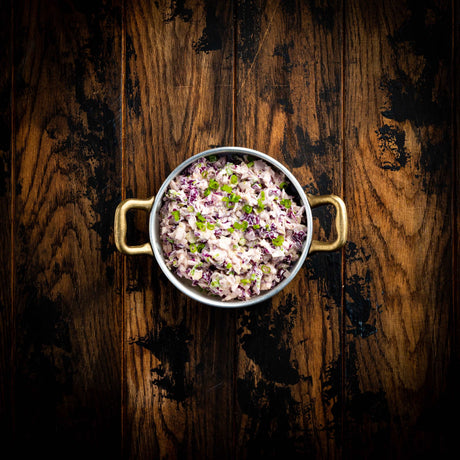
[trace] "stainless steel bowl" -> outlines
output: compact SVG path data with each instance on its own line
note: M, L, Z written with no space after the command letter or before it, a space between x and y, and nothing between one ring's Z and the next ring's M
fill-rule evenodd
M207 305L226 308L247 307L268 299L278 293L292 281L302 266L307 256L313 252L322 251L334 251L340 248L345 244L347 236L347 217L345 205L341 199L334 195L327 195L317 196L306 194L293 174L284 166L276 160L265 154L251 149L239 147L221 147L202 152L188 159L178 166L166 179L155 196L145 200L139 199L128 199L121 202L118 206L115 214L114 227L115 242L118 250L124 254L131 255L145 254L154 255L159 265L166 276L178 289L191 298ZM300 257L290 269L290 275L269 291L265 291L260 295L244 301L224 301L212 295L202 292L188 280L177 276L167 268L164 257L160 239L159 214L162 203L163 196L172 180L191 164L200 158L212 155L218 156L231 154L235 155L248 155L262 159L275 169L281 171L287 177L305 208L306 220L308 231ZM312 239L313 222L311 209L315 206L330 204L336 208L336 219L337 239L332 242L317 241ZM150 242L137 246L127 246L126 241L127 226L126 213L131 209L142 209L150 212L149 225L149 232Z

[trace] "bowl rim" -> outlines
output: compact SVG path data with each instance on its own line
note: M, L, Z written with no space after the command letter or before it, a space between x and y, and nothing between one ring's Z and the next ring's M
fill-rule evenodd
M312 240L313 222L311 207L305 192L295 176L282 164L268 155L253 149L234 146L228 146L210 149L199 153L189 158L176 167L167 177L156 194L149 218L149 232L150 242L156 260L165 275L173 284L178 289L189 297L201 303L220 308L241 308L250 306L267 300L283 290L294 278L302 266L309 252ZM292 268L290 275L273 288L255 297L242 301L227 301L219 300L213 296L200 292L192 286L187 286L187 281L174 274L166 265L162 252L161 242L157 235L159 235L159 211L161 207L163 196L172 180L191 164L200 158L211 155L228 154L234 154L249 155L260 158L284 173L296 190L304 206L307 220L307 237L304 242L301 255Z

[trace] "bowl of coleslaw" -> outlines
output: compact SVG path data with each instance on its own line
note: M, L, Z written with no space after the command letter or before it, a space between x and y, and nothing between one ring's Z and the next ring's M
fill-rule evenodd
M339 250L345 243L347 236L347 214L344 202L336 195L308 195L293 174L281 163L264 153L243 147L221 147L202 152L184 161L165 180L155 196L145 199L126 199L119 204L115 212L114 233L117 250L126 255L152 254L163 272L175 287L194 300L211 306L227 308L245 307L267 300L281 291L294 279L308 255L314 252ZM336 239L330 242L314 240L312 232L313 227L312 208L324 205L335 206ZM140 208L149 212L149 241L141 245L133 246L127 244L127 211Z

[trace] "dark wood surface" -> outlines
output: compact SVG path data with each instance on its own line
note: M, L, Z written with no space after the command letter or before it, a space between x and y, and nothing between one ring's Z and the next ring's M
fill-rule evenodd
M459 340L459 214L458 210L459 142L459 3L445 0L229 1L1 1L0 148L0 440L14 448L15 457L81 458L94 453L102 458L151 459L213 458L450 458L457 444ZM113 212L122 198L154 196L169 173L185 159L210 147L237 145L263 151L285 164L310 194L339 194L347 204L350 232L346 247L338 252L312 254L289 287L269 301L247 309L215 309L190 300L173 287L150 256L126 257L116 251L113 236ZM327 207L314 210L314 237L325 240L334 238L334 212ZM147 216L140 212L129 215L130 243L147 240Z

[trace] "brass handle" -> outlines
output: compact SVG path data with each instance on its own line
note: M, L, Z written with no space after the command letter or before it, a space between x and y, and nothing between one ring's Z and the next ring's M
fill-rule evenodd
M154 197L147 200L131 199L123 200L118 206L115 213L114 224L114 229L115 243L117 248L121 253L129 255L137 255L144 254L153 255L153 251L149 242L142 245L134 246L128 246L126 242L127 225L126 214L131 209L142 209L148 211L150 211L153 205Z
M313 240L310 247L309 253L329 251L334 251L344 246L346 242L348 230L347 214L346 207L342 199L334 195L324 195L318 196L307 194L307 195L311 208L323 205L330 204L334 206L336 210L336 221L337 237L335 241L331 242L326 242Z

